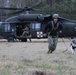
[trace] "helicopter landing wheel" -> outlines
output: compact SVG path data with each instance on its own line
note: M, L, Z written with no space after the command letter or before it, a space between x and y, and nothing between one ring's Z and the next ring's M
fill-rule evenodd
M21 39L21 42L27 42L27 39Z
M8 40L8 42L14 42L14 38L13 37L9 37Z

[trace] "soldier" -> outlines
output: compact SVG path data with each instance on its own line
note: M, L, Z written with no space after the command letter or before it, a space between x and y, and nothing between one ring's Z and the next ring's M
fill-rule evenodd
M27 27L26 26L23 30L22 36L28 36L29 34L29 28Z
M48 44L49 42L48 49L49 49L47 53L52 53L56 48L58 42L58 38L59 32L62 32L62 26L59 22L59 15L58 14L54 14L53 16L53 20L49 22L46 26L44 30L44 38L46 35L47 29L48 31Z
M29 27L26 26L23 30L23 32L21 36L28 36L30 34L30 30ZM31 38L29 38L29 39L31 43Z

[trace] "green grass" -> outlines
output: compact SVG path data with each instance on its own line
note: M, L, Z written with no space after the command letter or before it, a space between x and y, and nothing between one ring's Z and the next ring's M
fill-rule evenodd
M41 69L45 71L47 70L51 71L55 71L57 74L58 75L65 75L63 74L68 75L75 75L76 73L75 68L68 67L70 66L68 64L67 66L65 65L53 64L53 63L49 65L49 64L37 61L35 61L23 60L25 61L19 64L13 63L7 63L0 66L0 75L11 75L11 71L14 72L14 75L18 75L18 74L22 75L22 73L26 72L26 70L30 68L33 69L31 68Z
M9 72L8 72L5 70L0 70L0 75L10 75Z

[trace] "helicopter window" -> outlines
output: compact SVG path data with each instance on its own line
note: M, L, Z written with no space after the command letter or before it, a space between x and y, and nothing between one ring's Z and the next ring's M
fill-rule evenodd
M10 32L10 24L7 24L6 22L5 28L5 32Z
M40 23L36 23L36 27L34 28L39 29L40 29Z
M34 23L33 25L32 23L32 29L36 28L35 27Z
M40 30L40 28L41 24L39 23L32 23L32 29L36 30L34 29L39 30Z
M2 22L0 22L0 30L1 28Z

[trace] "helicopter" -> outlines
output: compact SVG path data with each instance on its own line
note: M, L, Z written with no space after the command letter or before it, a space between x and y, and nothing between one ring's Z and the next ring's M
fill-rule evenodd
M37 10L31 7L19 8L9 8L5 7L4 9L4 7L0 7L0 10L19 10L16 12L12 14L21 13L25 11L28 13L22 14L21 14L14 16L11 17L6 19L4 22L0 22L0 36L3 38L8 40L8 42L14 42L14 39L18 39L22 41L23 42L27 42L27 39L30 39L30 42L32 38L36 39L34 38L38 39L47 38L43 36L44 29L48 22L52 20L52 15L48 15L38 14L29 14L28 11L32 11ZM59 37L70 37L71 38L76 37L76 21L72 20L69 20L62 17L59 17L59 22L61 23L63 30L62 28L62 33L59 33ZM29 31L29 35L25 36L21 36L23 32L23 29L26 27L28 27Z

